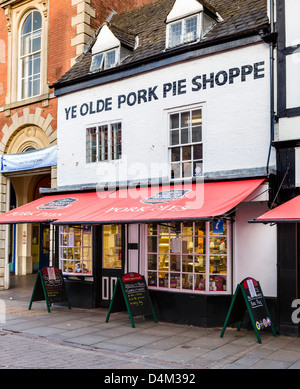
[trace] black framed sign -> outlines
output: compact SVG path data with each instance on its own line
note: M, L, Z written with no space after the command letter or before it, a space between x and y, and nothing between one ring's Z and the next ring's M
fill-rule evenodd
M155 322L157 322L157 320L150 297L149 293L144 277L138 273L130 272L119 278L118 278L108 312L106 320L107 323L111 314L109 313L122 311L127 309L131 323L133 329L135 326L133 318L135 316L139 316L143 315L152 314Z
M38 301L45 300L46 302L48 312L50 312L50 307L52 303L63 302L67 302L68 308L71 308L68 300L65 288L64 281L61 270L55 267L46 267L38 271L30 303L28 308L30 311L33 301Z
M227 325L239 322L237 329L239 331L242 325L243 318L248 310L250 319L259 343L261 343L259 332L267 328L271 328L273 335L276 336L276 332L260 285L258 281L250 277L246 277L240 284L238 284L234 295L220 336L223 337Z

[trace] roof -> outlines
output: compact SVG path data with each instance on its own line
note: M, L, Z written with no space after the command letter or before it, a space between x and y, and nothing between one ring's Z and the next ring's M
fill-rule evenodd
M114 14L110 21L106 23L123 45L132 49L131 54L126 57L119 66L108 70L117 72L120 66L134 64L153 59L160 55L174 55L181 47L166 50L165 46L166 42L166 19L172 8L176 0L159 0L120 14ZM204 45L210 45L230 40L237 39L243 36L258 34L259 31L268 27L267 6L267 0L208 0L198 0L210 15L219 14L223 20L216 23L200 42L187 45L188 49L198 48ZM90 75L91 53L91 48L101 28L101 25L86 50L77 60L73 67L58 80L53 86L58 88L75 83L89 76L100 77L108 71L98 72ZM139 44L137 48L133 50L135 37L138 37Z

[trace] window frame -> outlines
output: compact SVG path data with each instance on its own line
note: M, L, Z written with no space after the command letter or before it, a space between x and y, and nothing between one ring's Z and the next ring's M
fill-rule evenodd
M42 95L42 74L43 49L43 35L44 25L43 16L41 12L37 8L33 8L24 14L21 20L18 32L18 68L17 95L18 101L22 101ZM22 52L23 37L27 34L23 34L24 25L29 16L35 13L39 13L41 21L41 26L38 30L34 30L31 28L30 34L31 38L30 41L30 45L32 45L32 37L36 31L39 31L38 36L40 40L40 46L39 50L31 51L27 54L23 55ZM23 77L22 72L24 60L28 59L32 59L32 62L39 56L39 72L35 74L32 72L31 76ZM31 85L32 91L30 95L25 94L25 87L23 84L23 80L32 78ZM35 75L38 75L39 85L39 89L38 93L34 94L33 91L33 83ZM33 62L32 65L32 69L34 65Z
M172 252L170 247L168 252L169 260L168 269L164 270L159 268L159 258L162 254L159 249L160 236L169 236L169 246L171 247L171 232L161 235L158 233L152 236L157 237L157 252L149 251L148 237L152 235L148 233L149 226L156 225L158 230L160 223L149 224L145 225L145 250L146 254L145 259L145 277L149 289L154 290L178 293L188 293L204 295L226 295L231 294L232 260L231 233L231 220L222 219L226 226L226 234L213 234L210 230L212 221L197 220L193 221L193 234L189 235L183 234L183 227L184 221L179 221L181 234L177 237L181 238L180 243L180 253L176 254L180 257L180 270L171 270L170 265ZM195 254L195 249L193 246L193 262L195 265L197 256L204 258L205 264L205 272L196 272L194 267L192 272L182 270L183 263L182 258L188 258L187 253L183 253L182 242L184 238L192 238L194 243L196 238L200 237L204 239L204 253L200 254ZM194 277L204 275L204 281L205 289L195 288L195 283L192 289L182 288L182 274ZM210 245L212 238L218 239L226 236L226 254L214 253L211 252ZM221 258L226 256L226 273L215 273L215 268L211 272L213 265L213 259ZM226 278L226 290L215 290L217 285L215 277L219 275ZM205 233L203 236L195 234L195 225L202 222L205 223ZM156 255L156 270L149 269L148 262L149 255ZM180 274L180 287L171 287L171 276ZM167 281L169 285L159 285L159 273L164 273L168 274ZM150 276L152 276L155 272L157 276L157 285L151 285ZM165 226L173 223L164 223ZM172 279L173 283L175 278Z
M64 225L60 225L59 228L59 267L64 275L71 276L76 276L93 277L93 226L89 225L78 225L74 226ZM64 264L67 265L67 269L71 264L73 267L73 271L64 271ZM83 259L83 254L84 250L88 250L89 254L90 254L87 259ZM89 236L89 244L83 244L87 243L83 236ZM78 239L79 235L81 244L79 245L76 244L76 236ZM69 259L69 254L70 250L73 251L73 257ZM84 265L88 265L86 264L90 265L85 269L89 270L87 272L83 271ZM79 267L81 271L76 272L77 265L82 265ZM76 259L76 249L80 256L80 257Z
M167 112L168 140L168 154L169 172L170 180L174 181L189 178L199 178L204 176L204 169L203 171L204 159L204 118L203 120L204 112L204 104L200 105L188 106L183 108L170 110ZM193 141L193 129L197 127L201 127L201 141ZM197 111L201 111L201 121L199 124L195 123L193 124L192 120L193 112ZM184 113L189 113L189 122L187 127L181 126L180 119ZM171 128L171 116L174 116L179 114L179 124L178 128ZM191 175L183 175L183 165L191 163ZM189 147L191 148L190 155L191 153L191 159L183 159L183 149ZM177 130L179 139L177 144L171 144L171 134L176 132ZM187 133L189 138L189 142L182 142L182 130L187 129ZM174 151L172 151L179 147L180 158L177 160L172 160ZM175 165L179 165L180 175L175 177L174 177L172 172ZM201 158L195 156L196 147L201 145ZM197 162L202 166L194 166ZM196 172L195 168L200 169L200 171ZM198 152L200 151L200 147L198 147Z
M102 71L115 67L119 64L119 48L115 48L101 52L96 53L92 55L92 59L90 67L90 72L93 73L98 71ZM111 53L115 53L115 61L112 65L108 66L107 61L107 56ZM102 56L101 61L99 66L95 67L93 67L93 62L98 56Z
M86 156L86 164L94 163L107 162L117 161L122 159L123 147L123 128L122 121L118 120L86 126L85 132ZM94 130L95 140L88 140L88 136L91 136L89 132L90 130ZM114 133L114 126L116 126L116 130ZM108 133L106 137L105 131ZM101 139L105 143L101 143ZM119 133L114 136L116 132ZM93 149L95 151L93 154ZM119 151L117 150L119 147Z
M181 46L185 44L188 44L196 42L201 39L202 24L202 20L203 16L201 11L198 13L189 15L182 18L170 21L167 25L166 43L166 47L170 49L171 48L175 48ZM196 17L197 24L196 29L196 35L195 39L187 39L187 35L186 30L187 22L194 17ZM179 38L179 42L175 44L171 44L172 40L172 31L171 31L173 26L180 23L181 25L181 33Z

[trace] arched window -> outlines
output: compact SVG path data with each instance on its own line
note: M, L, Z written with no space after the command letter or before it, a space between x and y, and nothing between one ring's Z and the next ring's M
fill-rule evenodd
M21 24L20 35L19 64L20 65L19 72L19 81L20 99L24 99L40 95L41 93L41 53L42 31L42 18L40 12L36 10L33 10L26 14Z

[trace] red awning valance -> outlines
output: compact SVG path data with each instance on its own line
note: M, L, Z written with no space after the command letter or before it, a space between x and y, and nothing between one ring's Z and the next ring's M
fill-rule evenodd
M54 224L97 224L147 222L179 220L186 220L209 219L214 217L223 215L241 202L253 192L264 180L262 179L220 182L202 183L154 187L150 187L135 189L123 189L113 192L107 193L107 196L102 198L100 202L96 202L75 213L70 214L55 221Z
M102 224L159 221L208 219L223 215L236 206L252 193L265 179L254 179L250 180L230 181L149 187L124 189L114 191L100 192L74 193L46 196L32 202L0 215L0 224L43 222L53 222L53 224Z
M251 222L270 223L295 222L300 222L300 196L298 196L290 200L283 204L267 212Z

